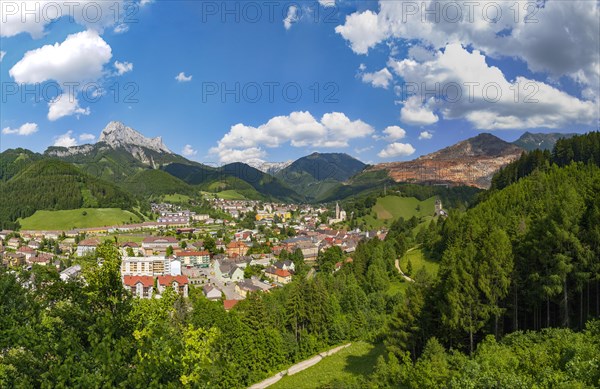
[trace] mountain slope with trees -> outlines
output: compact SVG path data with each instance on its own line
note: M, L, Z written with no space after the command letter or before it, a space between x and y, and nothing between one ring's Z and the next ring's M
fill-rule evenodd
M242 163L233 163L216 168L200 165L191 165L176 163L163 166L163 170L175 177L191 185L197 185L206 190L213 191L217 189L220 191L234 189L239 191L248 198L253 198L258 197L262 199L269 198L290 201L300 201L304 199L293 190L276 178L250 166Z
M136 203L135 199L129 194L112 184L88 175L72 165L58 160L41 159L30 164L6 182L0 182L0 224L2 228L15 228L17 219L31 216L36 210L64 210L82 208L117 208L132 210Z
M8 180L17 174L22 170L33 163L43 158L40 154L25 149L19 148L17 149L10 149L6 150L0 154L0 181L6 181Z
M591 132L584 135L575 135L569 138L562 138L557 141L552 151L546 150L535 150L525 153L518 159L499 170L494 176L492 180L492 189L501 189L513 183L539 169L547 169L551 164L555 164L559 166L564 166L572 162L579 162L590 163L600 165L600 132Z
M275 176L291 187L297 192L313 200L322 198L323 194L336 187L364 169L366 165L360 161L346 154L340 153L315 153L301 158L293 162L292 164L276 173Z

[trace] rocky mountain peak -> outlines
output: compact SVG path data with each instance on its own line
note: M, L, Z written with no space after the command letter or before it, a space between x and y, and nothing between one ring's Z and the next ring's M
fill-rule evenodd
M449 159L472 158L484 157L485 158L492 158L499 157L511 154L515 154L519 155L524 150L513 144L507 142L489 133L482 133L474 137L461 141L456 144L437 151L433 153L420 157L419 159Z
M524 150L520 147L505 141L491 134L483 133L474 137L464 140L453 145L437 151L420 157L412 161L384 163L373 166L370 170L386 170L390 178L397 182L455 185L465 185L483 188L490 188L492 175L502 167L518 158Z
M124 148L129 150L133 146L137 146L146 148L157 152L172 153L164 144L161 137L152 138L148 138L142 135L142 134L120 122L114 121L108 124L103 130L99 138L99 142L103 142L114 148Z

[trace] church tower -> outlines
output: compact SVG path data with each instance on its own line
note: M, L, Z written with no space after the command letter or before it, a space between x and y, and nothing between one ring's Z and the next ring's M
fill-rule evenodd
M340 203L336 202L335 215L335 219L338 220L340 219L340 209L339 204Z

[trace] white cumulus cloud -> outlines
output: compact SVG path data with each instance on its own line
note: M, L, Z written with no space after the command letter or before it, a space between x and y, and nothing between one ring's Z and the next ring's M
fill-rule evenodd
M254 163L261 162L259 163L265 162L264 158L266 157L267 153L263 149L255 147L244 149L225 149L213 148L210 153L214 155L218 156L220 163L226 164L236 162L256 162Z
M432 132L426 131L421 131L418 138L420 140L425 140L432 139L433 135Z
M114 66L117 71L117 75L122 75L128 72L134 71L133 70L133 64L128 62L124 62L114 61Z
M405 123L412 125L428 125L436 123L439 119L437 115L429 108L428 103L423 103L421 99L417 96L411 96L405 101L400 113L401 115L401 120Z
M55 121L63 117L74 115L89 115L91 112L89 108L84 108L80 107L78 99L74 95L67 93L63 93L48 103L49 111L47 116L49 121Z
M326 8L333 7L336 5L336 1L334 0L319 0L320 5Z
M52 80L58 82L61 86L63 91L57 98L48 103L49 109L48 116L49 120L56 120L63 117L76 114L88 115L91 109L80 107L77 97L79 91L91 82L95 82L104 76L104 66L109 63L112 56L112 48L93 30L88 30L70 35L61 43L57 43L26 52L21 60L14 65L9 71L10 76L19 84L34 84Z
M178 82L189 82L191 81L193 76L192 75L186 76L184 72L180 72L175 78Z
M369 50L379 44L393 39L416 42L424 48L442 49L448 45L458 43L482 52L493 58L518 58L524 61L532 72L549 73L555 80L566 75L584 87L584 95L597 100L600 87L600 50L589 49L598 47L600 32L600 3L596 1L540 1L523 4L508 0L489 2L456 2L433 0L418 2L390 1L380 0L378 12L370 10L356 12L347 16L344 24L336 27L336 32L348 41L353 51L358 54L367 54ZM427 51L414 49L408 55L419 61L423 61Z
M6 54L6 52L4 51L0 51L0 62L1 62Z
M54 80L60 83L94 81L101 77L104 65L108 63L112 56L112 49L93 29L69 35L64 42L51 45L46 45L40 48L26 52L22 59L9 70L9 74L17 83L28 84L38 83L50 80Z
M268 122L257 127L247 125L240 123L231 127L228 133L223 136L216 147L211 148L210 153L219 156L221 162L226 162L236 158L241 161L253 159L262 159L266 154L265 148L275 148L287 143L294 147L333 148L340 148L347 147L352 139L363 138L372 134L374 130L370 125L360 120L351 120L344 114L339 112L325 113L319 121L308 111L297 111L285 116L272 117Z
M371 83L373 87L378 87L382 88L387 89L391 80L393 79L393 75L386 67L376 72L370 73L366 73L362 74L362 81L366 83Z
M541 127L554 128L570 125L574 123L591 124L598 120L598 104L592 101L581 100L545 83L519 76L513 81L509 81L498 67L487 65L485 56L477 49L470 52L459 44L448 44L443 51L437 51L433 59L423 62L407 59L400 61L388 61L394 71L407 82L418 86L422 89L407 99L401 111L401 118L404 123L424 125L431 124L438 120L437 112L445 119L454 119L463 118L472 123L475 128L488 130L501 129L520 129ZM440 91L446 91L435 98L427 96L427 91L435 87Z
M294 5L288 6L288 10L286 18L284 18L283 23L286 30L290 29L293 23L295 23L299 20L298 11L298 7Z
M352 50L359 54L366 54L370 48L385 39L388 35L386 27L380 25L378 14L370 10L360 13L357 12L346 16L345 24L336 27L335 31L349 41L351 46Z
M55 137L53 146L60 147L69 147L76 146L77 144L77 140L72 136L73 132L73 131L70 130L64 134Z
M35 123L31 123L29 122L24 124L17 128L14 128L6 127L2 130L2 134L8 135L15 134L13 135L27 136L36 133L38 130L38 125Z
M398 126L387 126L383 131L384 136L378 136L374 138L377 139L383 139L389 141L394 141L402 139L406 137L406 131L400 127Z
M378 153L379 158L385 158L404 157L412 155L416 151L414 147L410 144L409 144L395 142L390 144L385 148Z
M193 149L192 145L186 144L182 150L182 155L186 156L187 157L192 157L196 155L197 155L197 150Z

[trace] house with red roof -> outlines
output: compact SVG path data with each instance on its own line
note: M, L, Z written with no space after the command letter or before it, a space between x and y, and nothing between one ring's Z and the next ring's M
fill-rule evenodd
M54 258L55 257L51 254L47 253L41 253L26 259L26 264L31 265L35 264L43 266L46 266L51 264Z
M189 285L189 281L188 277L184 276L178 276L167 275L163 276L157 276L158 284L158 290L161 294L165 291L167 287L172 287L174 290L183 295L183 297L188 297Z
M24 255L26 259L27 260L28 260L32 257L36 256L37 252L36 250L31 248L27 246L22 246L16 250L16 252Z
M130 290L134 297L143 298L152 298L154 290L154 277L150 276L127 276L127 275L123 277L123 284L126 290Z
M223 303L224 309L227 311L231 310L234 307L238 304L240 300L224 300Z
M265 270L265 275L270 278L274 280L274 281L282 284L286 284L292 281L292 273L291 273L287 270L282 269L271 266Z

